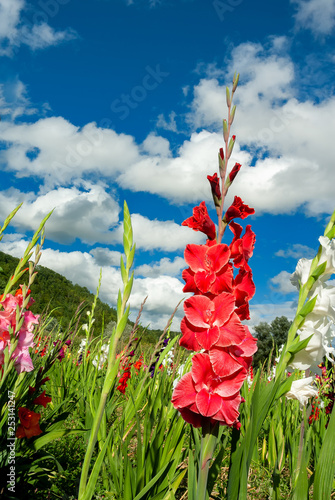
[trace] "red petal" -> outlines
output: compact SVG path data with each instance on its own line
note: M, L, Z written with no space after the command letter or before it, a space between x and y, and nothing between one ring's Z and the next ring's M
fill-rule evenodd
M221 408L219 411L213 418L222 422L224 422L228 425L232 425L236 421L239 416L238 409L242 399L238 393L235 397L224 399L223 398Z
M196 399L196 404L200 414L207 417L210 417L216 414L220 410L222 402L222 398L218 395L214 393L210 393L204 388L197 394Z
M209 353L211 363L214 371L218 376L223 377L227 377L231 375L241 369L242 364L235 359L230 353L222 348L217 347L213 347Z
M203 423L203 416L190 410L186 408L183 409L180 409L179 411L182 417L186 422L191 424L196 428L202 427Z
M203 329L198 329L198 330L195 335L198 342L202 347L203 349L208 350L217 342L219 338L220 332L218 327L213 327L215 328Z
M213 303L215 308L215 320L213 324L220 327L227 322L233 311L235 306L235 299L233 295L228 293L223 292L223 293L213 299Z
M210 266L213 271L217 273L228 263L230 256L230 252L228 246L225 244L219 244L213 246L208 249L207 253L207 257L210 262Z
M190 293L188 292L195 293L197 290L196 285L194 281L194 272L189 268L182 271L182 277L186 283L183 289L184 294L185 293Z
M195 334L199 329L190 324L185 317L184 317L182 321L181 322L181 331L183 335L182 336L179 341L180 346L182 346L189 350L194 351L200 351L202 348L197 339Z
M188 244L185 249L184 256L186 262L194 272L206 269L205 259L208 248L206 245L202 245Z
M206 315L206 311L210 310L213 311L214 309L214 305L208 297L198 295L188 298L184 303L184 308L185 314L190 323L195 326L203 328L209 328L208 318Z
M215 273L211 273L209 274L205 271L197 271L195 275L194 279L196 286L200 291L202 293L207 293L210 289L216 278Z
M202 353L200 354L196 354L192 359L192 368L191 372L193 381L194 381L196 390L200 391L208 381L212 379L215 375L213 371L209 356L207 353Z
M172 399L172 403L176 409L184 408L190 405L195 402L196 392L194 384L192 378L191 373L188 373L182 377L176 386L173 392Z
M247 376L247 370L243 368L236 372L229 377L224 378L220 384L218 384L214 391L214 392L218 394L222 397L230 397L238 393L243 383Z
M218 340L215 345L218 347L228 347L232 345L240 345L242 341L246 338L246 333L245 328L242 324L237 314L234 311L229 320L224 325L220 327L220 335Z

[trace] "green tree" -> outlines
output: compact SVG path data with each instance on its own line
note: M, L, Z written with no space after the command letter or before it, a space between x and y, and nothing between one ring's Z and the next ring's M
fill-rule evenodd
M255 334L253 335L257 337L257 343L258 349L253 358L253 366L257 367L267 361L272 351L271 365L273 363L276 355L276 351L286 342L288 332L292 322L285 316L277 317L270 324L263 322L254 327Z

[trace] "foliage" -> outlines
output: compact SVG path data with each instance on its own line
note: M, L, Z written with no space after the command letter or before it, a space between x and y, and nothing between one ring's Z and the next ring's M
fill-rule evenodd
M287 335L292 322L288 320L284 315L280 317L276 317L270 324L263 322L254 327L255 335L257 338L257 345L258 349L253 358L253 366L257 367L264 364L268 360L271 353L271 364L273 364L276 354L287 339Z

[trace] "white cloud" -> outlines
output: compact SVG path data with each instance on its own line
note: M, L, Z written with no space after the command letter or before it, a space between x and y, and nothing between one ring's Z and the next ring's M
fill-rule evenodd
M120 265L120 260L122 253L117 251L112 251L107 248L100 247L96 247L89 252L94 258L97 264L97 265L105 267L106 266L114 266L119 267Z
M316 253L317 252L313 249L305 245L301 244L293 244L291 247L285 250L279 250L274 254L279 257L289 258L293 258L297 260L301 258L305 258L310 259L314 257Z
M247 322L247 326L250 326L252 331L252 327L257 325L261 322L265 322L270 323L277 317L286 316L289 320L293 320L295 316L296 312L295 305L293 301L286 301L286 302L257 304L250 304L250 316L251 318L249 322Z
M162 275L169 276L179 276L181 272L186 266L185 260L182 258L177 256L172 260L165 257L161 259L158 263L144 264L139 266L135 268L136 275L146 277L156 278Z
M290 282L291 273L290 273L286 271L281 271L281 272L270 280L273 285L275 286L275 290L280 293L285 294L296 292L296 288L292 285L291 280Z
M0 0L0 56L12 56L21 44L29 46L32 50L41 49L61 43L72 39L78 36L74 30L70 29L62 31L55 31L47 22L49 18L47 11L43 6L39 6L38 10L33 15L31 20L24 16L23 13L28 7L26 0ZM46 19L46 21L36 21L41 18Z
M295 17L298 28L307 29L313 32L314 35L327 35L331 33L335 25L335 0L291 0L291 3L295 4L297 9Z
M87 186L87 190L80 190L76 187L68 188L58 188L36 197L35 193L23 193L13 188L0 192L0 216L4 219L23 200L24 204L12 220L11 225L15 227L20 231L36 230L45 216L54 209L53 213L46 223L46 234L49 239L64 244L72 243L77 238L90 245L98 241L102 243L115 243L116 241L110 229L118 224L120 208L118 204L105 190L101 185Z
M42 254L40 265L47 267L61 274L71 281L85 287L94 294L97 288L100 274L100 268L102 267L102 282L99 296L102 301L116 308L118 289L123 286L119 269L110 266L101 266L101 262L97 261L92 253L76 251L66 252L44 248ZM135 278L132 293L130 298L131 314L131 319L135 320L144 298L148 297L140 323L145 326L150 323L150 327L164 329L168 320L179 301L186 297L182 292L183 284L178 279L168 276L162 276L153 278ZM0 243L0 250L16 257L22 256L28 244L26 240L16 240L15 242L5 241ZM183 314L181 309L173 322L173 329L179 330L180 321Z

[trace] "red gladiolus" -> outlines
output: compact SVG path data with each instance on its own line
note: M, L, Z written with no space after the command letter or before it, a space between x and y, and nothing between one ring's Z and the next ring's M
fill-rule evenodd
M200 231L207 235L210 240L214 240L216 236L215 226L208 214L206 206L203 200L198 207L194 207L193 212L193 216L183 221L182 225L187 226L191 228L196 231Z
M33 400L33 404L37 405L41 405L45 407L43 408L46 408L47 404L52 401L52 398L47 396L46 396L45 392L46 392L44 389L43 393Z
M205 245L198 245L192 244L187 246L184 255L186 263L190 266L190 269L184 271L183 276L186 282L184 292L189 291L196 291L197 288L202 294L209 293L217 295L224 291L231 291L232 287L233 272L231 267L228 263L230 256L230 252L228 246L224 244L216 245L209 247Z
M40 414L33 412L33 411L23 407L20 407L18 411L18 415L21 422L16 432L16 437L19 438L27 437L28 438L39 435L43 432L42 431L39 426Z
M242 227L236 223L232 222L229 227L233 230L235 236L230 246L231 256L233 258L234 266L238 268L242 268L248 271L250 270L248 263L249 258L252 256L255 242L255 233L251 230L251 226L247 225L245 230L245 234L240 238Z
M235 195L233 204L229 207L224 216L224 220L228 223L235 218L239 218L243 219L250 215L255 213L254 209L249 207L248 205L244 204L241 198Z
M119 380L119 384L117 388L122 394L125 394L125 391L127 387L127 383L131 376L130 369L131 371L131 363L129 363L127 367L125 369L123 374Z
M219 420L221 424L232 425L236 420L239 414L238 409L241 399L239 392L245 378L244 370L240 368L240 373L236 374L232 377L218 377L212 368L211 362L208 354L204 353L195 355L192 360L192 370L181 378L176 387L173 394L172 401L173 405L179 410L186 421L193 421L196 426L200 426L202 421L200 417L210 417L215 420Z

